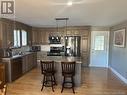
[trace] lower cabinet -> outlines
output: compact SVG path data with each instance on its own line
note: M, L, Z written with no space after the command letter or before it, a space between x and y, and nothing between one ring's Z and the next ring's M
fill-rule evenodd
M5 74L6 78L6 82L11 82L22 76L22 57L18 57L16 58L3 58L3 63L4 61L6 71Z
M23 75L26 71L27 72L28 67L26 63L28 62L26 62L27 60L27 55L26 55L22 57L22 69Z
M36 67L37 63L37 53L31 53L29 54L28 54L22 57L23 65L22 63L23 69L22 67L23 73L29 72L28 71L30 70L35 67Z
M13 81L22 76L22 58L21 57L11 60L11 81Z
M27 54L26 54L22 56L14 58L15 57L9 58L3 58L2 61L5 62L6 68L6 77L7 75L6 79L7 77L7 82L11 82L22 76L24 74L29 71L37 65L37 53L29 53Z

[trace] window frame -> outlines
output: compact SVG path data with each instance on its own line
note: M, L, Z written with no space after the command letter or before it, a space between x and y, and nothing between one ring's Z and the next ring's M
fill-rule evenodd
M105 49L105 40L104 36L98 35L96 37L95 35L94 46L94 50L99 51L104 51Z
M20 30L19 29L15 29L13 32L13 42L14 40L13 47L16 48L20 48L21 46L21 37ZM17 39L16 44L15 46L15 37L14 32L19 32L19 36L18 38L18 33L16 33L16 41ZM18 43L18 41L19 42L19 46ZM18 40L19 38L19 41Z
M13 48L20 48L26 46L28 46L28 32L24 29L14 29L13 32ZM15 32L19 31L19 41L20 45L19 46L17 45L16 47L15 43L14 39L15 41L14 36L14 32L17 31ZM22 45L22 31L25 31L26 33L26 45ZM17 39L18 39L18 38L17 37Z
M27 46L28 44L28 32L26 30L22 29L21 30L21 46ZM23 40L22 42L23 38L22 40L23 35L22 34L24 31L26 34L26 45L23 45Z

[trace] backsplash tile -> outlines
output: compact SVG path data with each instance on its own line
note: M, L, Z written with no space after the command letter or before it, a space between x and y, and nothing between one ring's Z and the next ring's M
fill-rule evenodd
M30 47L29 46L25 46L20 48L14 49L12 49L12 55L16 55L22 52L22 53L26 53L25 52L30 50Z

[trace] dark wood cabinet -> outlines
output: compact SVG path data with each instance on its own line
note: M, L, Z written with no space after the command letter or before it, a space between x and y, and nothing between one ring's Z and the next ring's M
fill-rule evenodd
M37 53L36 52L34 53L28 53L24 55L20 56L20 55L16 57L6 58L2 58L2 61L5 62L6 68L7 82L11 82L22 76L24 74L29 71L35 67L36 67L37 63Z
M22 77L22 58L20 57L12 60L11 61L11 75L12 81L13 81L20 77L21 75Z

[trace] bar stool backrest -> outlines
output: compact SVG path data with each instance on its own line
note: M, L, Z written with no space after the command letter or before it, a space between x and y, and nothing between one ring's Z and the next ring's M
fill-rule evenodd
M6 88L7 88L5 80L5 64L1 63L0 64L0 92L1 90L0 95L6 95Z
M70 74L75 75L75 66L76 62L75 61L73 62L61 62L62 68L62 74Z
M44 72L52 72L54 69L54 61L41 61L41 73L44 74Z
M0 66L0 82L3 82L0 84L5 84L5 65L1 63ZM1 88L1 87L0 86L0 88Z

